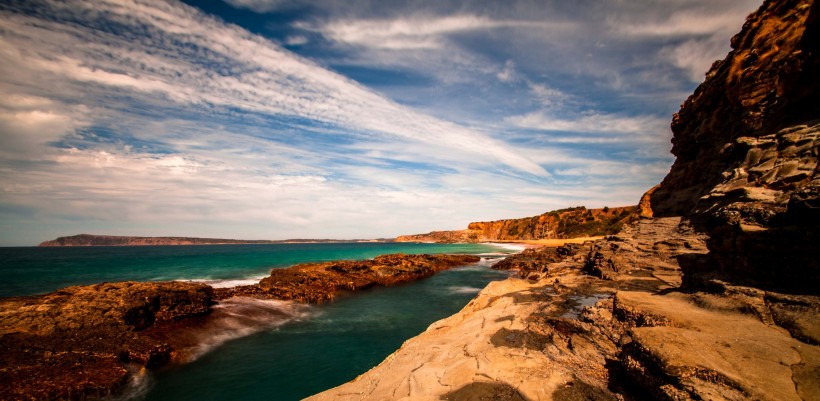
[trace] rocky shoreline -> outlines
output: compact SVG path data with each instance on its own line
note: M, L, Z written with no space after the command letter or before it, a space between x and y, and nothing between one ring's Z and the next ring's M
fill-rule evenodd
M707 237L678 218L645 219L628 227L618 235L577 247L535 249L510 257L498 267L518 269L521 277L492 283L459 313L431 325L424 333L408 341L381 364L351 382L309 398L313 400L409 399L416 400L635 400L648 399L673 400L722 399L768 400L814 400L820 392L820 320L820 297L813 295L792 295L714 282L708 291L683 285L683 266L708 254Z
M820 267L816 253L820 223L820 80L820 2L809 0L768 0L748 19L726 59L714 64L707 77L672 120L675 163L664 181L644 195L634 216L614 236L581 245L528 250L496 266L519 271L519 277L491 283L459 313L434 324L358 379L308 398L312 400L798 400L820 400ZM123 385L130 363L150 367L174 359L176 328L184 326L195 331L215 299L242 296L324 302L345 291L392 284L433 274L438 263L448 266L458 262L384 257L370 262L311 264L273 275L256 285L221 291L191 283L120 283L68 288L45 296L0 299L1 396L4 400L100 397ZM466 232L446 232L438 236L448 241L460 238ZM525 218L521 224L499 224L504 230L529 226Z
M376 286L390 286L423 278L445 269L478 262L481 258L470 255L412 255L394 254L363 261L342 261L296 265L285 269L275 269L257 285L215 289L204 284L184 282L125 282L69 287L44 295L0 298L0 400L44 400L100 398L116 394L122 390L133 376L145 368L153 369L174 362L183 362L190 356L185 351L197 347L201 337L198 332L208 329L219 316L214 310L215 305L243 297L290 300L309 303L327 302L344 293L362 290Z
M415 255L391 254L376 257L370 260L356 261L339 261L301 264L285 269L272 269L270 276L263 279L256 285L214 289L217 300L237 296L248 296L257 298L291 300L309 303L322 303L330 301L341 293L357 291L377 286L389 286L428 277L441 270L478 262L481 258L471 255Z

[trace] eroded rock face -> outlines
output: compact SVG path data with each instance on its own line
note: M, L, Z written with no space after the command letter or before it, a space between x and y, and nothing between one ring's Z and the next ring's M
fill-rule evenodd
M273 269L269 277L262 279L258 285L216 289L216 296L223 299L232 296L249 296L261 298L272 298L312 303L321 303L329 301L342 292L351 292L377 286L389 286L430 276L439 271L461 265L476 263L481 258L471 255L447 255L443 254L427 255L390 254L379 256L371 260L353 261L340 261L302 264L283 269Z
M547 239L560 239L601 236L616 233L626 224L638 218L638 207L634 206L591 209L581 206L551 211L538 216L523 218L469 223L467 230L445 231L434 231L426 234L404 235L396 238L396 242L440 242L444 243L463 242L509 241Z
M202 316L210 311L212 289L205 285L179 282L151 283L122 282L70 287L45 295L0 299L0 379L0 399L8 400L25 399L79 399L89 396L103 396L114 392L128 381L128 365L155 367L163 365L174 357L174 345L167 335L181 321Z
M820 269L814 249L819 242L818 227L820 220L820 177L818 173L818 150L820 130L820 82L815 75L820 68L820 4L813 1L765 1L759 10L750 16L742 31L732 39L733 50L726 59L715 63L705 81L683 105L672 121L674 152L677 157L670 173L650 196L655 216L674 215L689 216L697 226L710 234L709 248L716 261L715 269L708 270L708 278L761 286L792 292L816 291L820 282Z

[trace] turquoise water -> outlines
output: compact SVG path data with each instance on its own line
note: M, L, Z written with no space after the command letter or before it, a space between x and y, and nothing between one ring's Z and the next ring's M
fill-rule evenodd
M125 281L200 280L222 286L233 284L254 283L268 274L271 268L284 267L298 263L348 259L365 259L388 253L469 253L498 252L498 248L476 244L363 243L337 243L333 244L284 244L104 247L39 248L35 247L0 248L0 296L29 295L48 292L70 285L84 285L102 282Z
M0 296L24 295L48 292L68 285L89 284L103 281L193 279L224 286L256 281L270 270L302 262L344 259L362 259L388 253L465 253L483 255L482 262L441 272L433 277L394 287L373 289L350 295L326 305L310 306L290 302L243 299L224 301L216 306L212 327L196 333L202 346L188 352L192 362L149 373L134 384L126 398L150 401L173 400L297 400L351 380L380 362L409 338L418 334L433 322L457 312L489 282L507 277L505 273L490 270L489 266L509 251L488 245L468 244L346 243L342 244L301 244L70 248L0 248Z

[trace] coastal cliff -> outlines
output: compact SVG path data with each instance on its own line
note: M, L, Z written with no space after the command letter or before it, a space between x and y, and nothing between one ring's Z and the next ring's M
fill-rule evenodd
M674 153L677 157L671 171L651 196L651 206L655 215L685 215L692 219L697 228L710 234L709 247L717 267L702 272L713 278L789 291L814 292L820 287L820 267L815 245L820 243L820 176L818 172L818 148L820 144L820 81L816 78L820 67L820 5L814 1L784 1L768 1L748 19L743 30L731 40L733 49L725 59L714 64L705 81L684 103L672 122Z
M732 50L725 60L715 62L706 79L672 119L675 164L662 183L646 193L640 202L641 219L627 223L620 232L576 248L530 250L507 259L496 267L518 270L520 277L490 284L458 314L435 323L368 372L346 384L311 397L311 401L372 399L447 400L820 400L820 303L817 250L820 206L818 171L818 131L820 127L819 78L820 2L787 0L764 2L732 40Z
M426 234L404 235L396 237L396 242L411 242L470 243L496 241L510 241L552 239L561 239L599 236L617 233L627 222L636 220L638 207L634 206L591 209L581 206L551 211L538 216L515 219L509 219L486 222L471 222L466 230L446 231L434 231Z

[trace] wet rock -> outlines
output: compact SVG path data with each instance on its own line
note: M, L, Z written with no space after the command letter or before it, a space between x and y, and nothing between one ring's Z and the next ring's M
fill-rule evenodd
M273 269L269 277L262 279L258 285L216 289L214 294L218 300L234 296L247 296L261 298L271 298L311 303L321 303L330 301L341 293L361 290L376 286L389 286L430 276L439 271L454 267L478 262L481 258L471 255L415 255L392 254L379 256L371 260L357 261L340 261L302 264L283 269Z
M158 367L164 365L174 357L174 345L167 335L182 321L201 317L210 312L212 289L205 285L179 282L151 283L122 282L69 287L44 295L0 299L0 379L0 400L31 399L80 399L103 396L114 393L128 382L130 366Z

